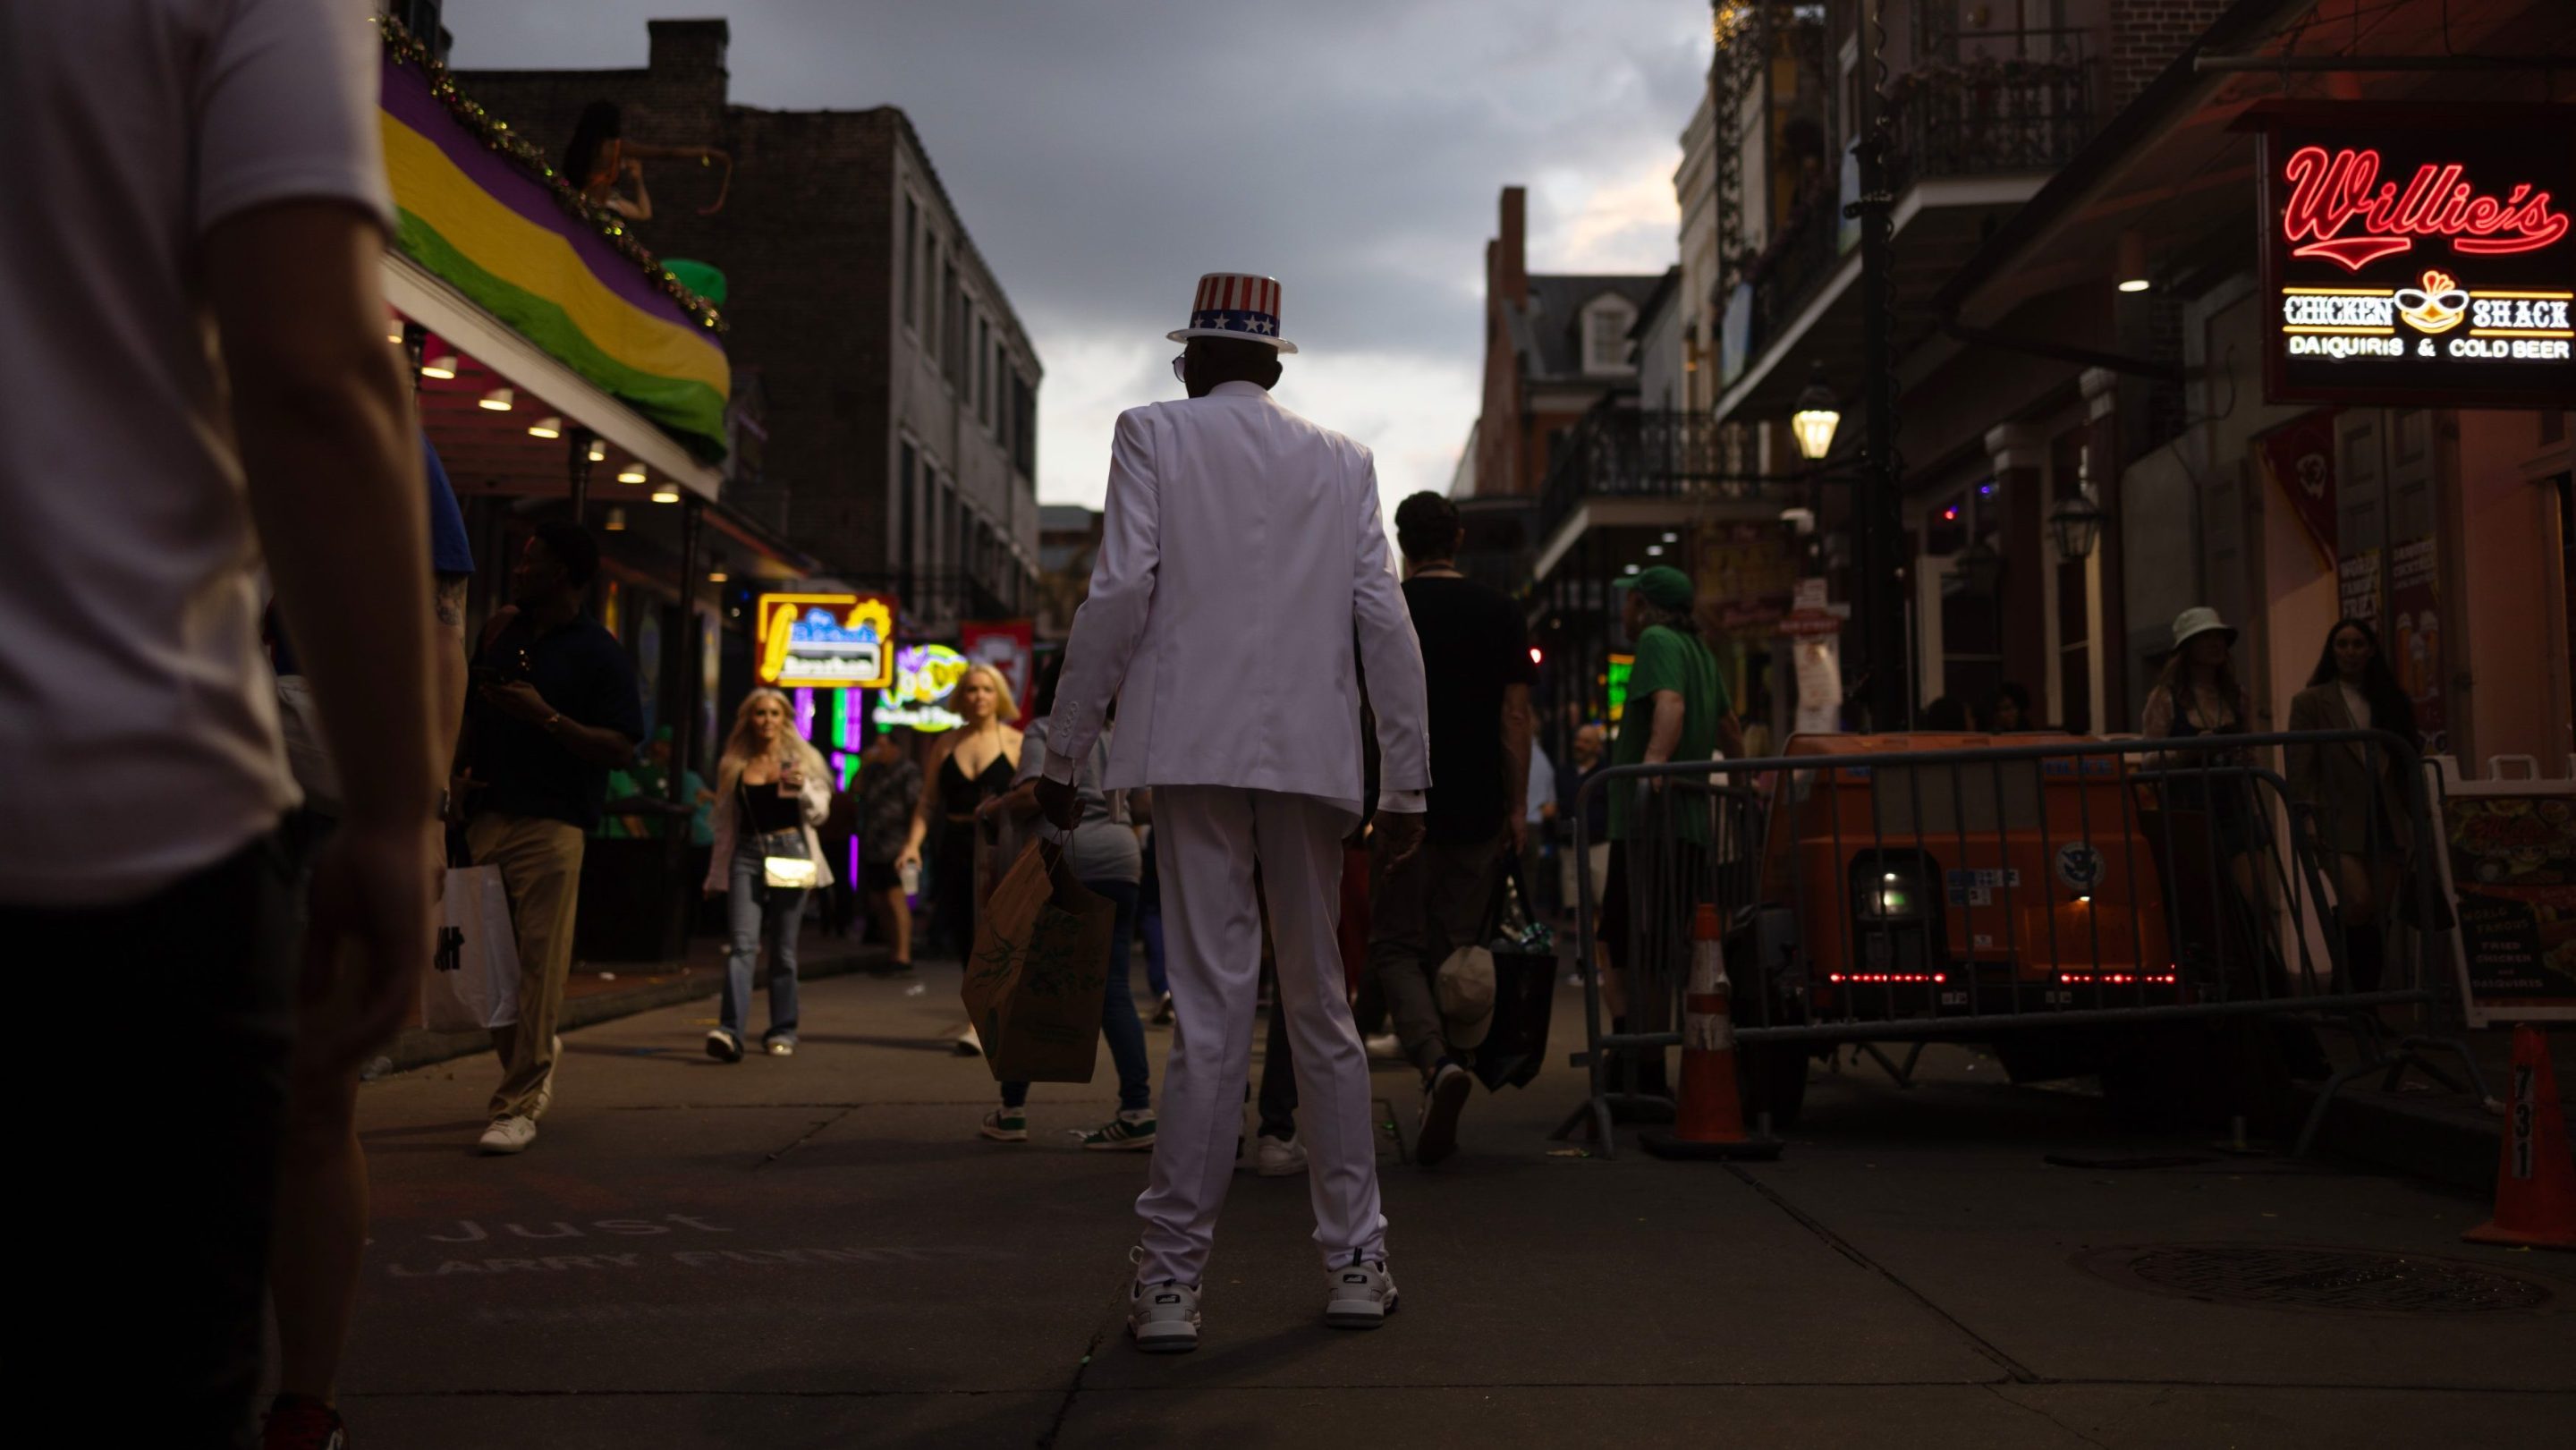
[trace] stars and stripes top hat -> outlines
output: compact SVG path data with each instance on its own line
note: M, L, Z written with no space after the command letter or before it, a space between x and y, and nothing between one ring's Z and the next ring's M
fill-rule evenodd
M1201 277L1187 327L1167 334L1168 340L1183 341L1199 337L1217 337L1268 343L1284 355L1298 352L1296 345L1280 336L1280 285L1276 279L1253 274L1209 273Z

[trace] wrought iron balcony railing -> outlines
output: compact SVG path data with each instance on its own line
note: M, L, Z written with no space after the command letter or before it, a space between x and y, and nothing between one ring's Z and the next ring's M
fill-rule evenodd
M2083 32L2045 32L2053 47L2044 58L2009 56L1921 63L1893 79L1888 102L1894 145L1890 159L1889 188L1899 193L1922 182L1954 177L2054 171L2072 159L2094 131L2093 63L2083 55ZM1798 203L1789 220L1743 271L1753 288L1748 351L1756 356L1777 336L1857 243L1841 215L1850 171L1843 187L1818 189Z
M1545 540L1585 501L1609 498L1656 498L1747 501L1771 497L1773 485L1728 469L1720 426L1701 413L1602 406L1591 409L1557 448L1541 490L1537 538Z

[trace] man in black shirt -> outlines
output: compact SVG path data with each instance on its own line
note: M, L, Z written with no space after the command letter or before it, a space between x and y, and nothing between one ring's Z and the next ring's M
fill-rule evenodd
M622 645L606 629L582 613L583 598L598 566L598 545L580 524L557 520L543 525L526 544L514 572L513 606L497 619L474 666L475 694L465 787L476 792L465 838L473 862L500 867L510 901L520 964L519 1020L491 1034L506 1075L490 1100L491 1122L480 1142L486 1153L517 1153L535 1138L535 1122L551 1100L556 1053L555 1025L569 968L584 843L600 822L610 768L630 761L644 732L637 678Z
M1441 496L1424 491L1405 500L1396 511L1397 541L1406 561L1404 590L1425 663L1432 777L1424 842L1410 858L1390 864L1380 852L1368 950L1405 1052L1422 1072L1426 1090L1414 1156L1428 1166L1453 1152L1457 1118L1473 1085L1467 1071L1451 1057L1434 985L1436 971L1455 949L1480 943L1503 850L1519 851L1526 840L1525 800L1532 729L1529 694L1534 675L1524 624L1512 603L1498 591L1465 578L1453 563L1463 533L1456 505Z

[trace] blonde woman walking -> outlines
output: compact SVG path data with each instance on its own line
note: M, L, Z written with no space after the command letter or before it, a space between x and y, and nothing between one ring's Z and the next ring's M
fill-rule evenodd
M749 1001L762 942L769 946L769 1026L763 1042L769 1056L791 1056L797 1033L797 943L807 891L832 884L814 829L827 815L830 797L828 768L817 750L794 730L789 702L778 689L755 688L739 706L718 767L713 819L714 847L704 888L707 895L728 894L730 941L719 1027L707 1034L706 1051L721 1062L737 1062L743 1057Z
M1005 677L990 665L976 664L963 672L948 704L963 720L963 726L936 739L924 767L927 776L898 866L921 863L923 847L936 818L940 828L932 874L934 921L962 963L973 951L975 920L982 904L976 878L976 817L982 805L1011 791L1020 767L1022 735L1011 723L1019 714Z

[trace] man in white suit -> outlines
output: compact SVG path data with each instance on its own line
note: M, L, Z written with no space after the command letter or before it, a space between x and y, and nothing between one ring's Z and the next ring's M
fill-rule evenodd
M1390 565L1372 457L1365 447L1288 412L1268 395L1280 375L1279 284L1267 277L1213 273L1202 279L1176 367L1190 397L1127 410L1116 423L1103 537L1089 591L1068 639L1039 804L1060 827L1074 821L1073 779L1115 698L1119 711L1106 788L1152 787L1175 1029L1130 1301L1129 1333L1147 1351L1185 1351L1197 1345L1199 1287L1233 1166L1262 955L1254 870L1270 911L1281 1007L1289 1016L1318 1245L1327 1264L1327 1324L1372 1329L1397 1305L1385 1258L1366 1060L1344 996L1336 933L1343 838L1362 816L1361 669L1377 723L1382 785L1376 831L1398 852L1418 846L1429 773L1423 665L1410 617Z

